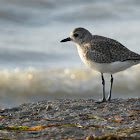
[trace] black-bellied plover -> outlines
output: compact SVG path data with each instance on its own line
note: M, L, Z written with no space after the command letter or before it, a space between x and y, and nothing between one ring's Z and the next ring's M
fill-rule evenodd
M103 97L101 101L99 101L99 103L102 102L110 101L111 99L111 94L113 82L113 76L112 76L114 73L122 71L130 67L139 63L140 63L140 55L136 53L131 51L117 41L106 37L96 35L92 35L88 30L78 27L80 28L76 28L71 32L70 37L67 38L62 40L61 42L64 42L71 41L75 43L78 49L78 52L83 62L91 68L101 73L102 82L103 88ZM105 82L103 74L105 73L107 73L111 74L111 81L110 92L108 96L108 98L106 101L105 94Z

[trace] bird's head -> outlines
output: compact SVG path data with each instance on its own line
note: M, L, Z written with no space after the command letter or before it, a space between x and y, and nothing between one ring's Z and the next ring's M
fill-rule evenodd
M79 27L80 28L76 28L73 30L72 31L70 35L71 36L65 39L61 40L61 42L65 42L70 41L74 42L76 44L80 45L84 43L86 43L92 39L92 34L87 30L83 28Z

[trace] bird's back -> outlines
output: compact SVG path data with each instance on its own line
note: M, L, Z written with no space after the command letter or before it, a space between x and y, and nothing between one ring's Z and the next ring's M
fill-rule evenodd
M97 35L94 35L90 43L90 47L89 45L90 51L87 52L87 58L91 59L98 63L108 63L118 61L122 61L120 62L127 61L136 61L134 62L140 61L140 55L131 51L128 49L123 45L117 41L116 40L101 36Z

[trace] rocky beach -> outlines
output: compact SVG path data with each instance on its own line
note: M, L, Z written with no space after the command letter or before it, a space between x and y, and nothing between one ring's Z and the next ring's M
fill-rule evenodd
M6 109L0 109L0 139L40 139L45 140L43 139L62 140L82 140L107 139L118 140L125 139L136 140L140 139L140 98L132 98L130 99L113 99L112 101L98 104L92 99L85 100L81 99L76 99L68 100L70 99L52 100L48 100L39 102L35 102L26 104L22 104L19 106Z

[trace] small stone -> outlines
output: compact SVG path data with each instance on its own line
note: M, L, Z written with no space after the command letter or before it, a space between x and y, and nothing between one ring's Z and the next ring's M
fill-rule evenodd
M52 109L51 105L47 105L46 108L47 112L48 111Z

